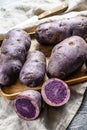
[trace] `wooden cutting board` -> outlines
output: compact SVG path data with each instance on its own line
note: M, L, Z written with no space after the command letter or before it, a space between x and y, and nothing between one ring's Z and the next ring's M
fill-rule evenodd
M41 87L42 85L35 88L30 88L21 83L19 82L21 81L17 81L14 85L8 87L4 86L6 87L1 87L1 88L0 92L1 90L1 95L8 99L10 99L10 100L15 98L19 93L25 90L32 89L40 91L41 89ZM87 81L87 70L84 64L83 67L73 74L66 79L65 81L69 86L72 85L79 83L81 83ZM45 55L48 63L49 57L50 56L53 46L47 46L41 45L35 40L34 36L32 37L30 38L32 38L32 42L31 46L30 51L37 50L39 50L42 51ZM45 75L45 81L48 79Z

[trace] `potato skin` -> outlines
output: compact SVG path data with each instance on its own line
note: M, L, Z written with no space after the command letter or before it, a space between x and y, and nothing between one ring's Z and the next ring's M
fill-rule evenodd
M30 47L31 43L31 39L28 33L24 31L21 29L13 29L9 31L8 32L6 35L6 39L14 39L14 40L19 42L19 44L25 45L26 51L28 51Z
M1 47L0 58L0 85L3 86L8 86L12 84L18 79L20 71L26 59L26 57L29 47L30 49L31 41L29 35L24 31L20 29L13 29L8 32L7 33L5 38L2 43Z
M12 84L16 81L19 76L19 73L22 67L22 63L18 60L14 59L16 60L12 59L12 57L8 56L0 56L0 85L3 86L7 86Z
M4 40L1 47L1 53L6 54L12 56L15 60L15 58L19 60L23 63L24 63L27 53L25 46L23 44L19 44L17 40L16 42L14 39L7 39L9 40Z
M66 38L72 36L77 35L82 37L87 40L86 37L87 39L87 18L85 17L79 16L75 16L77 17L63 19L55 22L46 23L38 26L35 32L35 35L38 42L42 44L49 45L53 45L57 44Z
M55 46L52 51L49 61L47 69L47 73L48 77L55 77L63 79L65 78L74 72L81 67L87 58L87 45L84 39L78 36L74 36L70 37L64 40Z
M1 53L10 55L11 56L19 60L23 63L24 63L28 49L30 48L31 42L30 38L28 34L29 33L27 33L24 31L20 29L13 29L9 31L6 35L6 37L3 41L1 47Z
M30 87L35 87L39 85L43 82L45 74L46 68L46 60L45 56L42 52L38 51L31 51L33 52L29 52L29 54L28 54L26 62L25 62L23 67L20 73L20 81L24 83L26 85Z

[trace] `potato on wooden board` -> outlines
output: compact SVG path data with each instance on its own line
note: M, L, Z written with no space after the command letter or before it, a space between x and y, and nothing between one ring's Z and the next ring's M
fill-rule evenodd
M8 32L5 37L7 38L5 39L14 39L14 40L19 42L19 44L24 44L26 48L27 51L30 47L31 43L31 39L28 33L21 29L13 29L9 31Z
M27 59L23 66L23 67L20 73L20 81L24 83L26 85L30 87L35 87L39 85L43 82L46 70L46 60L45 56L42 52L35 50L36 51L29 52L28 57L27 55Z
M23 64L25 61L28 50L30 48L31 42L29 35L25 31L18 29L13 29L8 32L7 33L5 38L2 43L1 47L0 58L0 85L3 86L8 86L12 84L18 79L20 71L23 65Z
M47 73L48 77L52 78L53 77L61 78L61 79L65 78L74 72L81 67L86 60L87 58L87 44L84 39L79 36L74 36L67 38L55 46L52 51L51 56L50 56L48 65L47 69Z
M15 61L12 57L8 56L0 56L0 85L3 86L7 86L12 84L16 81L19 76L19 73L22 67L22 64L19 60L15 59Z
M36 38L39 43L46 45L53 45L57 44L66 38L71 36L76 35L80 36L87 40L87 17L79 16L75 16L77 17L68 18L64 19L54 22L47 23L39 25L36 30L35 33Z
M17 59L18 59L23 63L24 63L28 49L30 48L31 42L30 38L28 34L28 33L25 32L25 31L18 29L13 29L9 31L6 35L6 37L3 41L1 47L1 53L10 55L11 56Z
M6 54L4 55L9 55L13 57L15 60L15 58L19 60L23 63L25 62L25 60L27 53L26 49L24 45L18 43L18 41L14 41L14 39L7 39L9 40L4 40L1 47L1 53Z

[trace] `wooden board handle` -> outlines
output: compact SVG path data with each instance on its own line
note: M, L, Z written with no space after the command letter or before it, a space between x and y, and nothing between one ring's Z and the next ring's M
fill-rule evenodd
M40 19L50 16L57 14L59 14L63 12L68 8L68 4L64 3L62 5L58 6L47 11L46 11L38 16L38 19Z
M80 83L86 82L87 80L87 76L82 76L84 77L78 77L74 79L72 79L65 81L68 85L74 85Z

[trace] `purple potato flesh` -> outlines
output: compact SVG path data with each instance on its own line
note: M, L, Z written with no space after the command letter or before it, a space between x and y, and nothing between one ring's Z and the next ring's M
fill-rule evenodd
M61 80L56 78L54 78L47 80L43 85L41 91L41 92L43 99L48 105L56 107L61 106L67 103L70 97L70 90L68 86L65 82Z
M41 108L41 95L38 91L32 90L27 90L18 95L16 99L14 101L14 106L15 110L19 117L25 120L33 120L37 118L39 116Z
M77 17L68 18L57 21L56 22L46 23L38 26L35 32L35 34L36 38L39 43L49 45L53 45L57 44L66 38L72 36L77 35L83 37L86 41L87 37L87 18L85 17L79 16L75 16Z
M55 78L55 77L63 79L65 78L74 72L78 69L82 67L83 64L87 58L87 45L84 39L78 36L73 36L71 37L70 37L64 40L55 46L52 51L51 56L50 56L48 65L47 70L47 74L49 78Z
M45 76L46 68L46 60L45 56L42 52L38 51L31 51L33 52L29 52L29 54L28 54L26 62L24 64L22 69L20 73L20 81L26 85L30 87L35 87L39 85L43 82Z

